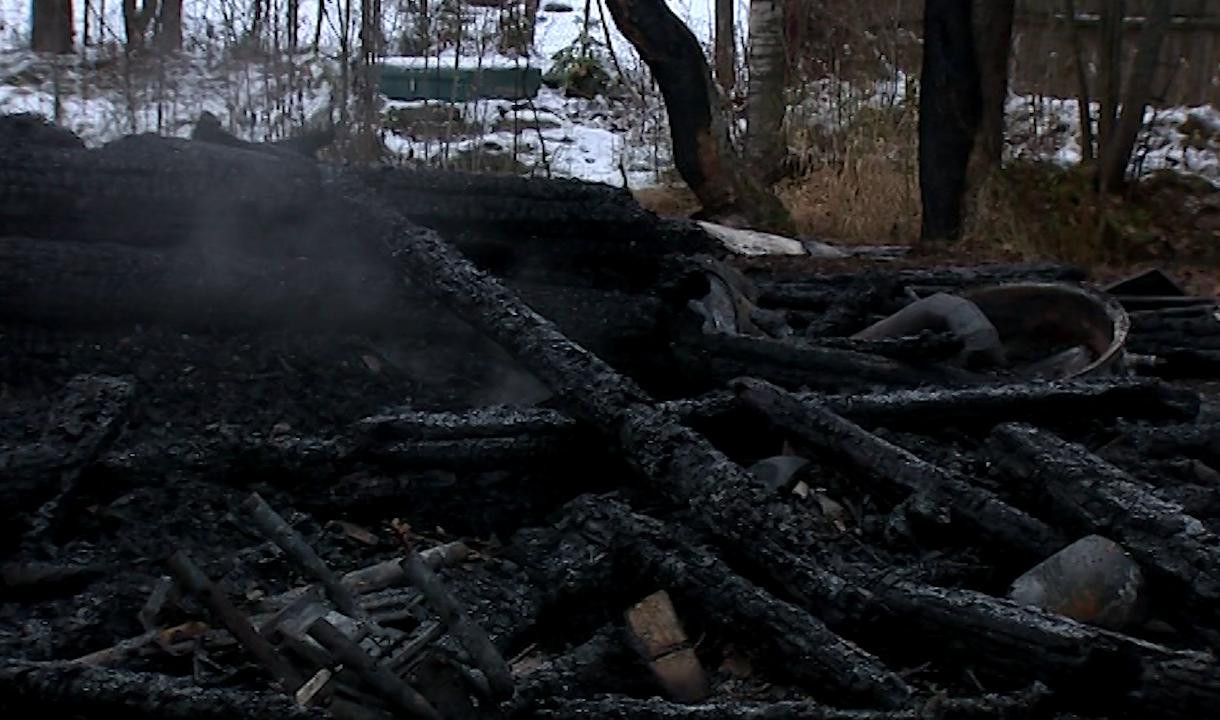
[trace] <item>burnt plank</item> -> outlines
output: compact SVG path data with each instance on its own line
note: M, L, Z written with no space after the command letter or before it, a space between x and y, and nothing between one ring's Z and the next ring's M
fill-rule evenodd
M742 379L735 383L738 396L745 405L768 419L773 425L822 454L844 461L864 471L862 476L880 490L892 494L896 491L918 495L937 506L949 508L954 522L962 526L970 543L982 539L1000 551L1020 553L1032 559L1044 557L1063 547L1066 540L1045 523L1012 506L991 492L970 483L966 479L923 460L909 451L885 440L838 415L810 396L799 398L773 385L754 379Z

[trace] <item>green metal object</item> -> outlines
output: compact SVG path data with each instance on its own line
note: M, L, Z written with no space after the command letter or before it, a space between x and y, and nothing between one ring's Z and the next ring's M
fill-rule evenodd
M479 99L506 99L515 100L535 97L542 84L542 74L539 68L491 67L480 68L452 67L435 67L419 68L382 64L378 66L379 74L378 86L381 93L394 100L435 100L462 102Z

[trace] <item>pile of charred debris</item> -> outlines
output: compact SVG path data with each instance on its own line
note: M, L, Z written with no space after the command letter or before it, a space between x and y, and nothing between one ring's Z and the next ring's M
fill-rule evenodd
M1066 266L920 267L913 261L790 242L647 213L624 191L587 183L322 164L291 146L133 136L90 150L69 134L25 116L0 120L0 365L3 570L0 587L0 707L7 716L206 718L829 718L1207 717L1220 707L1220 501L1220 319L1215 298L1191 297L1159 271L1103 287ZM793 254L780 258L741 255L769 242Z

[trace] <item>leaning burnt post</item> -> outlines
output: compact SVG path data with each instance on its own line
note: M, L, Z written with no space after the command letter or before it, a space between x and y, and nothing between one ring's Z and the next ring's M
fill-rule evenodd
M703 213L711 219L743 216L755 227L793 235L794 228L787 210L773 193L741 167L730 143L726 125L717 111L717 91L701 47L693 34L661 0L610 0L607 4L616 24L651 69L664 98L671 130L675 163L683 178L703 205Z

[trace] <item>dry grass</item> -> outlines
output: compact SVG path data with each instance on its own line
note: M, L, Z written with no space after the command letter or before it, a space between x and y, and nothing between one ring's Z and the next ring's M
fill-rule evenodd
M794 217L802 234L848 244L901 244L914 242L918 238L920 207L915 136L917 118L911 106L859 107L842 129L832 133L812 136L796 154L805 158L803 171L795 178L783 181L776 189Z
M649 210L662 216L683 218L689 216L700 209L700 203L691 191L684 185L664 185L637 189L633 191L633 195L640 204Z

